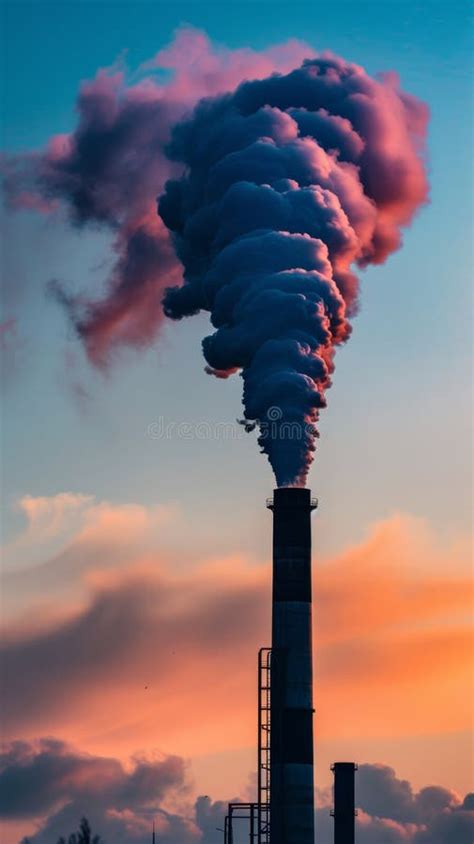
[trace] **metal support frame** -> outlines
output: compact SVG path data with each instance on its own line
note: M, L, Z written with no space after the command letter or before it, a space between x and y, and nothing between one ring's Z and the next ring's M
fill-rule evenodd
M234 844L234 820L249 820L249 840L250 844L254 844L258 841L257 834L257 810L258 804L254 802L248 803L232 802L228 804L228 813L225 818L224 833L224 844Z

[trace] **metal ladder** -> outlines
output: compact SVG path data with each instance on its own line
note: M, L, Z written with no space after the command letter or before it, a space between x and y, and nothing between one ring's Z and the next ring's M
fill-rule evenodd
M224 844L234 844L235 827L234 822L240 820L249 820L248 834L250 844L270 844L270 743L271 699L271 648L261 648L258 655L258 758L257 781L257 802L246 803L234 802L229 803L224 828Z
M270 759L271 705L271 648L266 647L259 650L258 659L258 759L257 782L257 844L270 844Z

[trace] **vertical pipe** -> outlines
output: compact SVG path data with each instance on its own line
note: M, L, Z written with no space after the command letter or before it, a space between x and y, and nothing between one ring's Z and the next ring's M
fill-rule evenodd
M334 831L334 844L354 844L355 840L355 773L357 766L351 762L338 762L333 765L334 777L334 820L335 824Z
M273 511L273 570L272 629L270 761L271 765L270 792L270 827L272 844L314 844L313 710L312 697L311 562L311 512L316 505L312 502L310 490L301 488L281 488L275 490L273 501L269 506Z

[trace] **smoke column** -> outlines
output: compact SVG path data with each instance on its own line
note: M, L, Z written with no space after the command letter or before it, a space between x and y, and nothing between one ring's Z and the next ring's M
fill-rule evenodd
M372 78L361 68L329 54L315 58L311 47L293 40L257 53L247 48L232 50L210 43L204 33L183 27L172 42L141 68L150 74L129 85L123 67L100 70L94 79L81 85L77 101L78 124L69 134L52 136L44 150L3 156L0 165L6 199L10 206L51 214L66 210L71 224L110 232L113 263L105 285L97 292L79 293L57 281L48 288L65 309L92 365L105 369L121 347L147 347L154 342L165 314L176 319L206 309L216 332L202 342L208 371L222 378L240 370L243 378L244 415L249 428L260 426L259 442L274 469L278 485L303 485L313 456L318 417L333 373L335 348L350 336L350 319L357 311L358 281L352 269L383 261L400 243L400 232L428 196L423 157L428 113L424 105L401 90L395 73Z
M268 456L279 486L303 486L313 457L317 422L333 372L335 348L350 337L350 319L357 310L358 281L351 267L380 263L400 245L400 231L428 196L423 159L423 145L428 115L425 105L401 91L394 73L373 80L363 69L331 55L308 60L292 72L238 85L235 92L200 101L191 117L174 127L167 151L170 160L185 167L183 175L168 181L159 202L159 215L173 235L176 252L184 267L184 284L167 289L164 300L165 314L175 320L207 309L216 332L202 340L208 371L222 378L241 370L245 420L260 424L259 445Z

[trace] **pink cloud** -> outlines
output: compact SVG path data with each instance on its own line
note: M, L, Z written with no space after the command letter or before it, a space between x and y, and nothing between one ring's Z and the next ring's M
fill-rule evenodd
M156 212L156 199L168 178L179 171L167 158L163 150L170 136L170 128L200 97L223 92L245 78L260 78L275 70L286 70L314 52L306 44L293 40L261 52L245 49L233 51L213 45L204 33L189 27L178 30L172 43L142 67L142 71L163 68L170 72L170 78L164 83L152 74L133 84L128 84L123 71L100 69L93 80L81 84L77 104L79 122L72 132L51 137L44 151L5 157L2 167L7 198L12 207L33 209L46 213L64 206L75 225L100 225L114 232L115 263L107 283L107 295L87 299L66 292L56 283L51 289L68 312L93 364L103 368L115 350L124 345L143 347L153 342L162 320L161 300L166 286L180 283L182 271L171 244L168 232Z

